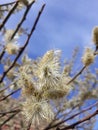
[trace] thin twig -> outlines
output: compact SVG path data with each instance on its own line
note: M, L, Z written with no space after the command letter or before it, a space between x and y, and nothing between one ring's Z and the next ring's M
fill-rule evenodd
M12 14L15 9L17 8L18 4L19 1L17 1L8 14L5 18L0 26L0 31L2 29L9 18Z
M22 111L19 109L15 110L11 110L6 112L0 112L0 118L1 118L7 115L8 114L14 113L18 111Z
M28 127L27 125L27 130L30 130L32 123L32 121L33 117L32 117L29 122Z
M13 114L1 124L0 125L0 130L1 128L1 127L9 121L16 115L20 112L20 110L18 111L17 112Z
M84 71L87 66L85 66L87 65L83 66L79 72L65 85L68 85L72 82ZM95 56L98 49L98 47L96 47L94 53L93 53Z
M16 79L13 83L6 87L0 90L0 93L4 92L5 90L11 87L11 85L12 85L16 84L17 80Z
M97 105L98 105L98 102L96 102L96 103L90 106L79 112L71 116L64 120L59 122L60 123L54 124L56 125L46 127L44 130L48 130L52 128L57 127L67 121L72 119L77 116L89 110L90 110Z
M88 120L90 120L90 119L98 114L98 108L96 111L82 119L81 119L78 121L62 129L59 130L64 130L73 129L78 125Z
M4 47L0 55L0 61L1 61L5 53L5 47Z
M33 4L36 2L34 1L29 5L27 6L26 11L25 11L23 16L21 20L18 24L12 36L11 37L11 41L13 39L16 34L23 23L26 19L26 17Z
M1 99L0 100L1 101L2 101L8 98L8 97L21 90L21 88L18 89L12 92L6 96Z
M52 124L57 120L57 117L60 112L60 110L58 110L58 111L54 118L48 125L45 129L46 130L47 128L51 128Z
M83 66L81 70L69 81L66 85L68 85L72 82L83 72L86 67L87 66Z
M6 89L10 88L10 86L9 86L5 88L1 90L0 89L0 93L4 92Z
M16 110L13 110L4 112L0 112L0 115L5 114L14 113L20 111L20 109Z

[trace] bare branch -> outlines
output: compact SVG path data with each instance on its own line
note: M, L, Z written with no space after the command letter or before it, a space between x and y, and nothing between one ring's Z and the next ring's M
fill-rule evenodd
M0 89L0 93L4 92L6 89L10 88L10 86L9 86L5 88L1 90Z
M85 65L83 68L82 66L82 68L70 81L65 85L68 85L72 82L83 72L86 67Z
M8 97L21 90L21 88L18 89L12 92L8 95L4 97L1 99L0 100L1 101L2 101L8 98Z
M1 124L0 123L0 128L1 130L2 126L12 119L12 118L20 112L20 110L17 111L17 112L13 114Z
M97 105L98 105L98 102L96 102L96 103L81 111L71 116L64 120L59 122L60 123L54 124L56 125L46 127L44 130L48 130L52 128L57 127L63 123L74 118L75 117L89 110L90 110Z
M4 47L0 55L0 61L1 61L5 53L5 47Z
M34 3L36 2L34 1L29 5L28 5L24 14L21 20L18 24L12 36L11 37L11 41L13 39L16 34L23 23L26 19L26 17L29 12L29 11Z
M42 5L44 6L42 6L40 11L39 12L37 17L31 30L30 34L29 34L27 39L24 45L21 49L14 61L10 67L4 72L3 73L3 74L0 80L0 82L1 84L6 75L14 66L16 62L24 51L29 42L32 35L35 29L41 15L45 6L45 4Z
M19 1L17 1L8 14L5 18L0 26L0 31L4 26L5 24L8 20L11 15L12 15L13 11L17 8L18 4Z
M83 66L79 72L65 85L68 85L72 82L80 75L81 75L81 73L85 70L87 66ZM98 47L96 47L94 53L92 54L96 55L96 51L98 50Z
M73 124L66 127L62 129L59 130L66 130L76 128L74 127L82 123L83 123L88 120L90 120L90 119L98 114L98 110L97 110L92 114L91 114L80 120L75 123L73 123Z
M5 112L0 112L0 115L5 114L14 113L20 111L20 109L16 109L18 110L13 110Z

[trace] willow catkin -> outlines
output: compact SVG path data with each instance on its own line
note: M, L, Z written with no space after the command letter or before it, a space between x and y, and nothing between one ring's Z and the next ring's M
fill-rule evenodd
M17 44L12 43L8 43L6 46L6 50L5 50L8 54L13 55L13 54L17 54L19 50L19 45Z
M82 61L85 66L88 66L95 61L94 60L95 57L92 49L88 48L86 48L84 54L82 58Z
M93 41L98 48L98 26L96 26L95 28L94 26L93 33Z

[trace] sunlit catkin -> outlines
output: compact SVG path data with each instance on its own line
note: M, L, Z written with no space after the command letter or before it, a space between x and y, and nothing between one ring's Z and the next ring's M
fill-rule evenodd
M34 0L19 0L19 2L20 2L26 6L27 6L31 3L36 1Z
M55 50L51 50L49 51L43 56L38 65L37 73L38 79L39 77L40 86L43 87L48 88L55 87L57 86L60 75L60 56L61 52L62 51L58 50L53 51Z
M88 66L95 61L94 60L95 57L92 49L88 48L87 47L82 58L82 61L85 66Z
M6 46L6 49L5 49L8 54L12 55L13 54L17 54L19 51L19 46L16 44L12 43L8 43Z
M42 121L43 120L44 121L45 119L48 123L48 121L52 121L54 117L54 114L51 107L47 102L48 101L40 100L42 101L38 101L33 97L28 99L23 103L23 115L24 115L27 122L31 119L32 119L32 124L39 124L41 120Z

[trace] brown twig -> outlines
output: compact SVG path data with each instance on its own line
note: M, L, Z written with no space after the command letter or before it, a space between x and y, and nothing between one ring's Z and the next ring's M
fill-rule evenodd
M0 89L0 93L4 92L6 89L10 88L10 86L9 86L5 88L1 90Z
M25 11L23 16L21 20L18 24L12 36L11 37L11 41L13 39L16 34L23 23L26 19L26 17L33 4L36 2L34 1L29 5L27 6L26 11Z
M98 108L96 111L82 119L81 119L78 121L74 123L73 124L66 127L62 129L59 130L64 130L73 129L78 125L88 120L90 120L90 119L98 114Z
M17 112L13 114L1 124L0 123L0 128L1 130L2 126L12 119L12 118L20 112L20 110L17 111Z
M7 74L14 66L16 62L24 51L29 42L32 35L35 29L41 15L45 6L45 4L44 3L42 7L41 8L41 9L38 14L36 18L33 26L29 34L28 33L28 37L23 47L22 47L14 61L8 69L4 72L3 73L3 74L0 80L0 82L1 84L3 80Z
M0 112L0 115L5 114L14 113L20 111L20 109L16 110L13 110L4 112Z
M29 123L27 127L27 130L30 130L32 123L32 117L29 121Z
M0 31L2 29L9 18L12 14L15 9L17 8L18 4L19 1L18 0L9 12L7 16L5 18L0 26Z
M68 85L72 82L83 72L86 67L87 66L83 66L81 70L69 81L66 85Z
M83 66L81 70L69 81L66 85L68 85L72 82L84 71L87 66ZM98 49L98 47L96 47L94 53L93 53L95 56Z
M55 123L58 119L57 117L58 115L61 111L59 110L52 121L48 124L48 126L43 130L47 130L52 128L53 127L54 127L53 123ZM66 112L66 117L73 109L75 109L75 107L73 107L67 114ZM62 116L65 116L65 114L64 114L60 116L59 115L59 120ZM77 106L76 105L76 107L77 107Z
M18 89L12 92L6 96L1 99L0 100L1 101L2 101L8 98L8 97L21 90L21 88Z
M19 109L15 110L11 110L6 112L0 112L0 118L1 118L7 115L8 114L14 113L18 111L22 111Z
M5 47L4 47L0 55L0 61L1 61L5 53Z
M0 7L12 5L18 1L13 1L15 2L4 3L6 4L1 4Z
M48 125L44 130L48 130L46 129L51 128L52 124L57 120L57 117L60 112L60 110L58 110L58 111L54 118Z
M2 89L0 89L0 93L4 92L5 90L11 87L11 85L14 85L17 81L17 80L12 84L11 84L8 86Z
M98 105L98 102L96 102L96 103L81 111L71 116L64 120L59 122L60 123L54 124L56 125L46 127L44 130L48 130L52 128L57 127L67 121L72 119L77 116L89 110L90 110L97 105Z

